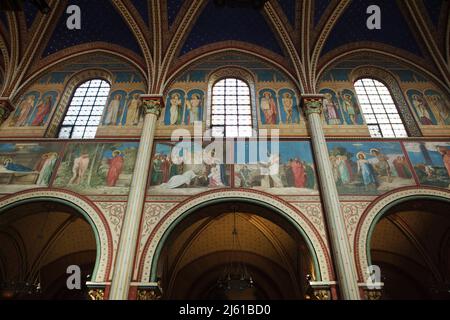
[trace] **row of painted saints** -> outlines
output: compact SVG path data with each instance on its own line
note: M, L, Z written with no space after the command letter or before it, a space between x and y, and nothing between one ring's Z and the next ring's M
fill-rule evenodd
M291 89L282 89L277 92L271 89L264 89L259 91L259 108L262 125L295 124L300 122L300 110L297 95ZM196 89L186 92L178 88L169 92L161 121L166 125L191 125L196 121L202 121L204 113L204 94L202 90ZM122 90L116 90L110 94L110 98L105 107L101 125L106 126L136 126L143 123L144 116L143 106L140 97L143 91L135 90L128 93ZM59 96L57 91L49 91L42 94L36 91L32 91L23 96L9 122L9 127L24 127L28 126L41 127L47 123ZM364 121L357 99L353 91L346 89L337 92L327 88L319 91L324 97L324 119L328 125L362 125ZM442 94L434 90L429 89L422 92L415 90L408 90L406 93L421 125L450 125L450 103L444 99Z

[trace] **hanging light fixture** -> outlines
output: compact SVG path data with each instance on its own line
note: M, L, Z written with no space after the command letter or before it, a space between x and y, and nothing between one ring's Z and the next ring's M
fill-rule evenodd
M220 278L218 279L217 283L217 287L225 291L243 291L247 289L254 288L254 281L252 277L248 271L246 264L240 259L239 255L241 248L237 226L236 219L236 209L237 208L233 207L233 218L232 241L232 247L231 252L229 256L229 260Z

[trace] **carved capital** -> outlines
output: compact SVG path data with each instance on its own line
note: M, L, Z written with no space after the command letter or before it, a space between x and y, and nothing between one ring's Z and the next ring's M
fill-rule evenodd
M314 113L321 114L323 109L323 97L325 96L317 94L319 95L304 95L301 97L302 101L303 110L304 110L306 116L310 116L309 115Z
M103 288L93 288L88 291L88 296L90 300L104 300L104 296L105 292Z
M364 296L365 300L380 300L382 297L382 290L364 290Z
M9 116L14 109L11 104L8 98L6 98L0 97L0 125L2 125L4 121L6 121Z
M161 295L162 296L160 291L159 288L148 288L144 289L138 289L137 294L137 300L157 300L161 299Z
M143 109L145 113L146 114L150 113L155 115L159 118L161 114L161 112L164 107L164 101L162 96L156 95L141 95L141 97L143 104Z

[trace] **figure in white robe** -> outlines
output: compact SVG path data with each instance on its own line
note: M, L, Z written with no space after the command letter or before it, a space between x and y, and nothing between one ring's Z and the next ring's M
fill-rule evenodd
M184 185L189 185L192 180L193 179L197 176L193 170L189 170L183 173L184 174L174 176L166 183L161 184L160 187L161 188L173 189Z
M120 105L121 95L116 95L114 99L110 103L107 109L104 122L105 125L116 125L117 120L120 107Z

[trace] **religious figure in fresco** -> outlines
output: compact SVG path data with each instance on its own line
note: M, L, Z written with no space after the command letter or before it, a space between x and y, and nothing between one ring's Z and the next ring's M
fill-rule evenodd
M415 95L412 95L412 102L417 112L420 121L422 125L433 125L433 123L431 119L431 117L427 109L426 101L422 97L417 94L413 94Z
M139 99L139 94L134 94L128 104L127 109L127 113L126 126L137 125L139 125L138 124L142 118L142 102L140 98Z
M182 102L179 93L173 93L170 98L170 124L173 125L178 125L182 124L183 113L182 110Z
M38 104L36 108L37 110L33 120L32 121L31 125L34 126L42 126L44 125L47 118L50 113L53 102L52 101L52 96L48 96L39 104Z
M280 160L278 155L268 153L268 161L264 163L261 163L260 172L261 170L261 187L267 188L271 188L270 181L271 179L273 183L273 187L278 188L283 188L284 186L279 176L280 171L279 168Z
M109 168L106 179L107 186L111 187L115 186L123 169L124 163L124 159L121 151L119 150L115 150L112 154L112 159L108 159Z
M286 123L288 124L292 124L293 122L293 100L292 96L289 92L285 92L283 95L282 99L283 107L285 111L286 115Z
M5 160L4 161L3 165L6 170L7 170L15 172L31 172L34 170L32 169L17 163L13 163L15 162L10 158L9 158Z
M329 125L335 125L340 124L340 121L337 108L336 105L333 100L331 93L326 93L323 101L324 105L325 116Z
M90 160L89 155L88 153L82 153L81 155L74 160L74 163L72 168L72 172L73 176L72 177L68 183L69 185L73 184L78 185L82 183L85 174L88 168Z
M343 155L337 155L336 158L336 165L340 182L343 184L347 184L350 183L351 179L351 168L348 161L347 156Z
M251 175L251 171L246 165L242 165L244 166L239 170L239 177L241 181L241 186L244 187L251 187L251 178L250 173Z
M357 106L355 104L351 95L347 93L342 94L340 91L339 94L341 96L343 103L343 109L346 113L348 116L350 120L350 124L357 124L357 119L356 121L357 114L359 110Z
M442 146L440 146L437 149L440 154L441 154L443 161L445 169L446 168L448 176L450 177L450 149L446 147Z
M163 179L163 174L162 165L163 163L161 154L155 154L152 165L152 173L151 184L154 185L158 185L162 183Z
M118 117L120 106L120 104L122 97L120 94L117 94L106 109L106 111L104 123L106 125L116 125Z
M58 154L54 152L50 152L52 153L47 153L43 155L42 155L41 159L35 169L35 170L39 172L38 180L37 181L36 185L48 186L50 182L51 177L58 158Z
M398 177L406 179L410 179L412 176L409 169L406 158L405 156L397 156L396 160L395 158L393 162L393 163L395 170L397 173Z
M276 124L277 122L277 109L275 100L270 92L266 91L264 93L260 103L261 105L261 109L264 115L265 119L265 124Z
M370 154L375 157L376 157L378 162L375 165L375 169L379 176L386 177L387 181L387 182L391 182L392 173L391 172L391 168L389 162L388 163L389 158L385 155L378 149L376 148L372 148L374 149L370 149Z
M30 95L21 103L18 110L13 117L12 121L11 126L25 126L27 122L27 120L34 106L35 100L35 96L31 95Z
M445 125L450 125L450 109L449 105L445 103L445 102L440 95L434 94L435 95L428 96L428 99L430 107L435 111L435 113L438 117L440 122Z
M209 182L209 187L220 187L225 186L222 180L222 178L221 169L219 164L213 164L211 167L210 172L208 176Z
M377 186L377 182L374 169L372 165L366 158L366 156L364 152L358 152L357 155L357 162L358 174L361 174L366 191L369 187L375 187Z
M191 98L186 101L186 108L188 112L188 115L186 120L186 124L194 124L195 121L201 121L201 98L199 94L195 93L193 94L192 94Z
M304 188L306 183L306 175L305 168L303 164L299 159L300 158L294 158L296 159L291 159L290 162L289 162L293 178L294 186L294 187L299 188Z
M197 176L193 170L188 170L182 174L171 177L170 180L166 183L161 184L160 186L164 188L173 189L184 185L188 186L190 185L192 180L197 177Z

